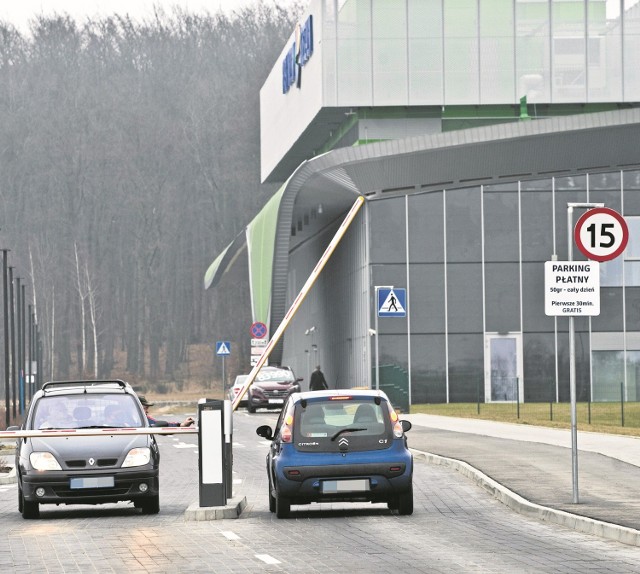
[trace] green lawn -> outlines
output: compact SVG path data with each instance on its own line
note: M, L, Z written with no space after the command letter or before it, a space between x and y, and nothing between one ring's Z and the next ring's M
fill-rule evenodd
M437 415L478 419L561 428L570 428L571 422L570 403L525 403L518 406L514 403L450 403L448 404L415 404L411 406L411 414L422 413ZM577 403L576 408L578 430L640 436L640 403L636 402L621 403Z

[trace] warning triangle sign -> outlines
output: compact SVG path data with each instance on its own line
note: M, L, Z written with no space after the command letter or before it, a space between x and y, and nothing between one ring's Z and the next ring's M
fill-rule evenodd
M379 308L379 313L405 315L406 312L401 302L396 294L393 289L391 289L382 303Z

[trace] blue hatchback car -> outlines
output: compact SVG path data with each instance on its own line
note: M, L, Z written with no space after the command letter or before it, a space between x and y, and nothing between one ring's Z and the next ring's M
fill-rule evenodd
M390 509L409 516L413 511L413 492L412 488L413 458L407 447L405 432L411 428L410 421L400 420L384 392L372 390L349 390L308 391L290 395L281 412L274 430L266 424L257 429L257 435L272 441L266 462L269 482L269 507L280 519L288 516L292 505L308 504L312 502L359 502L386 503Z

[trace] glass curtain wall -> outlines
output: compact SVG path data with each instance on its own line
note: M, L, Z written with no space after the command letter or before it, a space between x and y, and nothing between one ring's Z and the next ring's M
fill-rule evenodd
M544 315L544 263L556 255L560 261L568 258L567 202L602 202L624 215L631 232L630 244L619 259L601 265L601 315L575 319L576 334L577 400L601 401L620 400L621 388L625 401L638 399L640 385L640 170L580 175L460 189L417 192L408 197L408 209L405 213L405 196L370 201L371 229L375 229L370 241L371 285L406 286L410 295L411 357L407 357L406 321L394 318L379 321L379 349L382 364L406 370L411 364L412 403L464 402L512 400L515 392L522 402L569 401L569 353L568 320ZM408 229L409 285L407 285L405 235ZM504 381L521 378L519 389ZM574 248L574 260L584 258Z

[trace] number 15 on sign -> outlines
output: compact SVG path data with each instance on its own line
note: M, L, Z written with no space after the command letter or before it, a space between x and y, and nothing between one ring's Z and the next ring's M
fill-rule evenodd
M627 225L622 215L612 209L605 207L598 207L585 212L576 223L574 230L574 240L581 252L589 259L602 262L614 259L620 255L627 246L629 234Z

